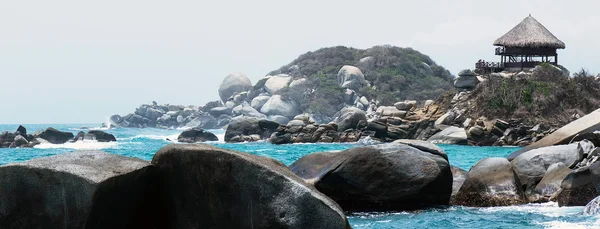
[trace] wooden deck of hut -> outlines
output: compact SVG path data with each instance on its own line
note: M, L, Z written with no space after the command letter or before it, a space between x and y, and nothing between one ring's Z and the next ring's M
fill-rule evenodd
M540 23L530 15L520 23L495 41L492 45L497 46L495 54L501 56L501 62L488 62L481 60L476 63L476 68L484 73L497 72L505 70L521 70L533 68L542 63L546 63L558 65L558 56L557 49L563 49L566 47L564 43L556 37Z

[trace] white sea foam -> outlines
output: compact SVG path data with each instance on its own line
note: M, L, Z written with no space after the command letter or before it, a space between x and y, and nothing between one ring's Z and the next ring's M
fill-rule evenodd
M573 222L555 221L540 223L544 228L553 229L583 229L600 228L600 218L596 217L593 219L588 220L585 222Z
M119 139L117 140L130 140L143 138L157 140L164 140L169 139L173 141L176 140L179 135L179 132L178 134L164 135L137 135L132 137Z
M499 212L523 212L543 215L549 217L559 217L567 215L576 215L581 214L583 207L558 207L558 203L554 202L546 202L548 203L534 204L530 204L513 206L497 207L481 208L481 211L492 213Z
M59 144L43 143L35 146L34 148L45 149L65 149L88 150L93 150L111 148L116 148L118 144L117 142L98 142L94 140L85 140L81 141L73 142L68 142L63 144Z

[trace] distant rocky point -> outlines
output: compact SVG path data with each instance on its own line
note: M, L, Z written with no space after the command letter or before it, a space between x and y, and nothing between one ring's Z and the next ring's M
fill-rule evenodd
M11 132L5 131L0 134L0 148L31 148L42 143L57 144L63 144L69 142L74 142L86 140L92 140L100 142L112 142L117 140L114 135L98 130L89 130L88 133L80 132L75 136L70 132L60 131L54 128L50 127L45 130L41 130L33 134L28 134L26 128L20 125L15 132Z

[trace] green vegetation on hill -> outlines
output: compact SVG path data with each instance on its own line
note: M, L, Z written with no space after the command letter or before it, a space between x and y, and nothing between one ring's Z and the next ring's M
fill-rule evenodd
M372 85L361 88L357 93L362 96L379 101L381 105L391 105L396 102L408 99L420 100L435 99L451 88L453 77L446 69L438 65L427 56L413 49L388 46L377 46L364 50L338 46L337 47L325 48L303 54L289 64L268 74L272 75L284 73L298 77L305 76L311 81L314 91L310 96L301 98L293 96L286 96L299 102L304 111L308 111L317 115L330 116L336 112L344 105L344 90L337 83L337 72L345 65L357 66L363 73L366 80ZM296 64L299 68L299 73L294 74L290 68ZM299 93L285 91L294 95Z
M572 114L587 114L600 107L600 82L583 70L572 77L568 77L551 65L543 64L529 78L519 79L509 79L498 77L493 77L489 80L482 83L473 91L472 98L475 106L469 111L474 117L483 116L490 118L511 119L521 120L525 123L534 125L541 121L558 127L570 123Z

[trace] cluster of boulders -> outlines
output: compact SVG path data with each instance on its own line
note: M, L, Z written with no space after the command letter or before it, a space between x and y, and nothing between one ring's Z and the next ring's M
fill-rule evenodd
M41 130L33 134L28 134L26 128L20 125L15 132L11 132L5 131L0 134L0 148L30 148L42 143L59 144L63 144L67 142L75 142L85 140L94 140L100 142L107 142L116 141L116 138L111 134L98 130L89 130L88 133L80 132L75 136L70 132L60 131L54 128L50 127L45 130Z
M237 122L232 121L227 128L225 142L233 142L267 140L274 144L332 142L356 142L367 137L382 142L390 142L400 139L410 139L427 140L440 130L435 128L435 122L445 111L432 101L426 101L422 107L418 107L416 101L403 101L395 104L395 106L379 107L375 113L370 114L356 107L346 107L336 114L334 121L327 124L319 124L310 114L303 114L293 117L291 121L284 124L258 118L236 118ZM262 126L257 125L259 121L263 122Z
M526 146L538 141L548 135L553 133L556 129L545 123L541 123L534 125L527 125L516 119L506 121L499 119L489 119L485 117L472 118L466 114L472 101L470 101L471 92L467 91L462 91L455 94L450 103L451 107L441 116L435 121L435 128L442 131L432 140L436 143L449 144L465 144L477 146ZM434 139L438 136L443 137L440 139Z
M151 162L100 152L76 152L0 166L0 228L113 228L117 229L134 228L306 228L351 229L346 217L339 205L294 174L284 164L272 159L199 144L173 144L160 149L154 156Z
M225 123L221 123L215 118L207 113L202 111L199 107L193 106L171 105L168 104L160 105L153 101L152 104L144 104L137 108L135 112L124 116L114 115L109 118L109 122L105 124L108 127L124 127L143 128L147 127L168 129L169 128L190 127L190 128L197 127L208 129L218 128L227 124Z
M254 85L246 75L238 72L229 74L221 83L218 90L221 101L213 101L203 107L164 104L160 105L155 102L142 105L134 112L125 116L115 115L111 116L106 124L107 127L164 128L198 127L204 129L221 128L229 124L232 118L241 116L264 119L276 122L280 124L286 124L296 116L302 113L298 99L305 97L314 92L314 84L305 76L301 75L299 67L295 65L287 69L288 74L278 74L265 76ZM339 70L337 77L339 85L346 89L343 95L346 105L365 111L375 112L375 103L363 96L359 96L357 92L359 88L369 85L360 69L354 66L346 65ZM316 120L320 123L328 122L333 120Z
M213 228L351 228L344 213L348 211L383 211L417 209L449 204L453 183L452 174L447 155L441 148L424 141L405 140L381 145L359 147L339 152L314 153L304 156L288 167L273 159L219 148L202 144L172 144L164 147L155 154L151 162L97 151L87 151L70 153L0 166L0 205L2 209L0 216L0 228L38 228L42 226L50 228L185 228L191 225Z
M506 158L487 158L480 161L467 172L463 183L452 198L453 204L471 206L485 207L492 206L504 206L517 204L556 201L561 206L584 206L600 194L598 183L600 179L600 162L600 148L596 147L594 143L588 140L582 140L571 144L551 146L524 151ZM464 172L457 170L453 170L454 176L464 176Z

